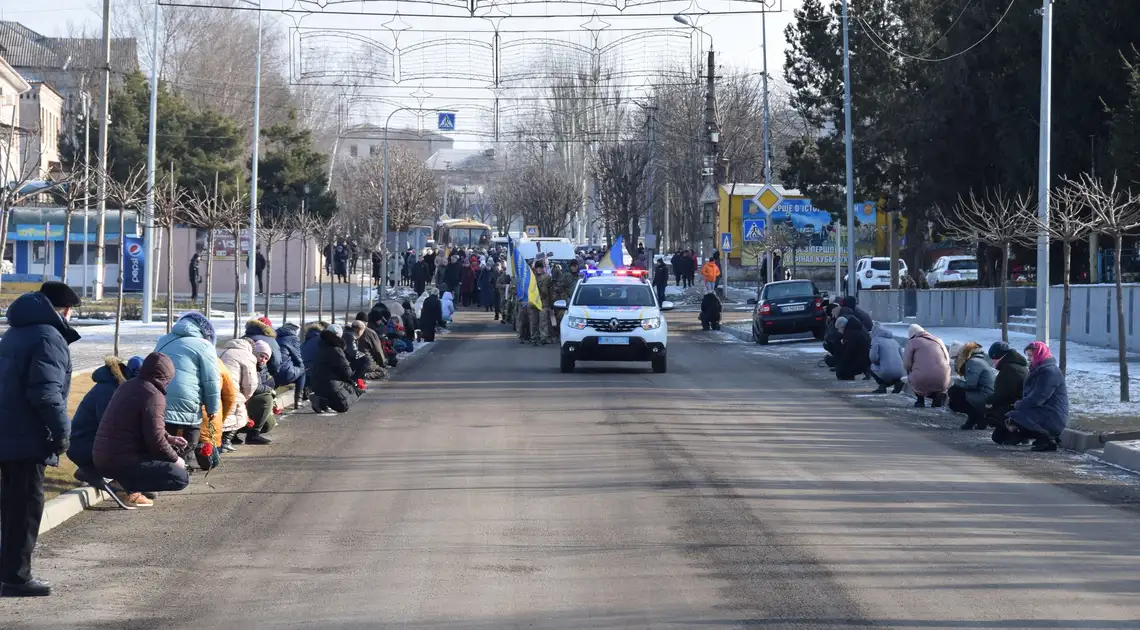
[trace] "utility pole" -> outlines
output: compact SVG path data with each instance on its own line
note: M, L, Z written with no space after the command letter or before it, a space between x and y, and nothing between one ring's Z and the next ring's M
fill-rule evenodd
M259 159L260 114L262 55L263 15L259 1L258 10L258 28L257 49L255 61L255 78L253 112L253 130L251 172L251 196L249 218L248 286L248 299L251 318L255 312L256 292L257 226ZM240 256L240 235L235 234L235 256ZM269 292L270 279L266 278L265 290Z
M764 182L766 187L771 185L770 160L770 126L767 55L766 40L766 9L761 14L762 26L763 82L762 86L763 92L763 161L762 165ZM767 275L766 282L774 282L774 261L770 245L765 252ZM770 212L765 220L765 231L770 234L772 220ZM796 253L793 251L793 266ZM743 225L741 232L743 239Z
M97 210L98 220L96 240L96 274L93 298L98 301L103 298L105 271L105 249L104 245L106 221L109 170L107 166L108 152L111 47L110 22L110 0L103 0L103 46L104 60L100 120L100 144L99 179L97 189ZM120 251L120 266L122 256Z
M146 169L146 193L144 247L147 265L154 265L156 258L154 250L154 216L156 204L156 189L157 113L159 73L159 26L161 12L159 2L155 0L153 16L152 50L150 86L149 121ZM144 273L142 311L141 318L144 323L149 323L152 319L153 304L155 293L155 275L148 266ZM172 265L173 261L168 259L167 264ZM167 299L174 301L171 294Z
M848 279L846 290L848 296L855 296L857 289L855 246L856 242L854 212L854 190L852 121L849 34L848 0L843 0L842 9L843 44L844 104L846 172L847 251Z
M1047 226L1049 225L1051 128L1052 14L1054 0L1043 0L1043 6L1039 13L1042 18L1042 39L1040 107L1038 192L1038 210L1040 225L1037 241L1037 262L1036 339L1047 342L1049 338L1049 238ZM1008 256L1008 252L1003 250L1003 256Z
M656 112L657 108L654 104L648 108L647 131L647 139L648 143L647 152L646 203L647 214L646 223L646 240L651 244L648 248L648 265L652 266L654 259L654 255L658 250L657 237L654 230L654 165Z
M708 136L707 152L704 158L703 176L706 182L706 190L710 190L716 193L716 168L718 164L718 158L719 132L715 118L715 52L710 45L707 57L705 107L705 123ZM711 242L713 252L717 251L719 244L716 237L716 221L717 199L704 199L704 209L705 237L702 242Z

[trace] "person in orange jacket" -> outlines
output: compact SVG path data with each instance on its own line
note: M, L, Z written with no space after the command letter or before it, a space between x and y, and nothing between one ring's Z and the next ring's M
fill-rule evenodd
M700 269L700 273L705 284L704 288L706 293L715 292L717 279L720 275L720 271L715 256L707 261Z

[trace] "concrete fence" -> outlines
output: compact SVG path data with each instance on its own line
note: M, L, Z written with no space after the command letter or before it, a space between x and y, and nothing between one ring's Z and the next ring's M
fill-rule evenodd
M1116 348L1118 339L1117 330L1115 285L1072 285L1071 290L1071 306L1068 339L1074 342ZM1137 321L1140 317L1140 284L1124 284L1123 289L1124 322L1127 350L1140 352L1140 325ZM1059 337L1061 325L1061 313L1063 305L1063 287L1055 286L1050 290L1050 322L1051 338Z

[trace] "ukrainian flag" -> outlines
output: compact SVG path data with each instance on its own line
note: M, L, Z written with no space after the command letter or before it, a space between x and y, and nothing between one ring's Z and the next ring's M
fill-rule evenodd
M619 235L608 252L597 265L597 269L620 269L624 268L624 248L623 237Z

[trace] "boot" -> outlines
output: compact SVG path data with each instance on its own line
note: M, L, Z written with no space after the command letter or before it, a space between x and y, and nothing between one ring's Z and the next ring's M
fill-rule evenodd
M932 398L932 408L938 408L943 407L946 405L948 397L946 393L942 392L937 392Z
M885 384L880 384L879 387L872 392L874 394L885 394L888 392L887 388Z
M222 443L219 449L224 453L234 452L237 450L232 441L234 436L233 432L223 432L222 437Z
M267 445L272 443L271 439L265 436L258 431L250 429L245 442L252 445Z
M904 387L904 383L900 380L895 382L893 390L892 390L894 394L898 394L902 392Z
M322 397L315 394L310 395L310 402L314 413L323 413L326 409L325 403L323 401Z
M1036 439L1030 451L1037 452L1055 452L1058 448L1057 441L1051 437L1044 437Z
M925 408L925 397L921 395L916 395L916 401L914 406L918 408Z

